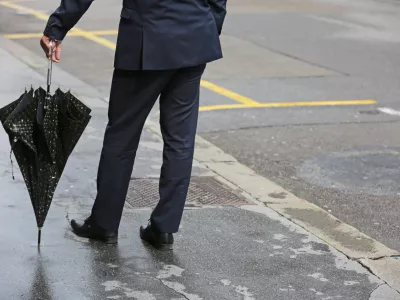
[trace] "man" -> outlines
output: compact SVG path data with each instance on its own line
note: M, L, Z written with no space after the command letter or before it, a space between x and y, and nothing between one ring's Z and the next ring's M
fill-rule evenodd
M144 123L158 97L160 101L160 124L164 142L163 159L159 185L160 200L151 215L149 224L140 228L140 237L158 249L172 250L173 234L177 232L182 217L190 180L198 115L200 80L207 63L221 58L222 54L219 37L226 13L226 0L123 0L115 58L108 115L109 119L105 134L98 171L97 186L98 193L90 217L82 224L72 219L71 224L73 232L79 236L93 239L108 243L117 243L118 231L135 157ZM61 42L72 27L76 24L91 5L92 0L62 0L60 6L50 17L41 40L41 45L48 58L58 63L61 58ZM51 44L54 40L55 46L51 50Z

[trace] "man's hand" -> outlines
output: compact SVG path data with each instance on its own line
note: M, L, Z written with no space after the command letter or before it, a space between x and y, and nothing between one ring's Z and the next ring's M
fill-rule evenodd
M61 58L61 42L57 42L52 40L48 37L47 36L43 36L40 41L40 44L45 53L47 58L52 60L54 62L59 63Z

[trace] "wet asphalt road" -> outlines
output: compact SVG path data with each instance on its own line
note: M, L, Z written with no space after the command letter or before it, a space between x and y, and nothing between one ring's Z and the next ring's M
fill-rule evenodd
M398 134L400 117L379 112L376 108L385 107L400 110L400 55L400 3L396 1L382 1L360 0L356 1L326 0L289 1L265 0L242 1L231 0L223 38L226 59L209 66L204 78L212 82L262 103L275 102L376 99L377 105L240 109L201 112L199 128L200 134L247 165L301 197L325 208L341 219L392 248L400 250L399 226L400 200L398 160L400 139ZM108 95L113 60L113 51L81 37L69 37L64 44L62 68ZM108 30L117 28L120 5L117 1L97 1L78 25L86 30ZM0 7L0 32L5 33L41 33L45 23L28 14ZM233 100L203 89L202 105L233 104ZM55 7L54 1L20 1L21 4L49 14ZM35 52L40 53L38 38L15 40ZM116 36L105 36L109 41L116 41Z

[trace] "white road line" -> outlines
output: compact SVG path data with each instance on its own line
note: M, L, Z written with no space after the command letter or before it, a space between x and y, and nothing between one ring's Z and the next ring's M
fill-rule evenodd
M381 107L383 108L378 108L378 111L391 115L400 116L400 111L398 110L396 110L391 108L385 107Z

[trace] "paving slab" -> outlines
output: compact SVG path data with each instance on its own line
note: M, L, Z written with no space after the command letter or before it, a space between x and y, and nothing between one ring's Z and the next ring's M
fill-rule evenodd
M375 291L374 290L369 299L370 300L395 300L400 299L400 294L393 290L391 290L389 286L385 284L382 284L384 285L380 285Z
M385 280L389 285L397 290L400 290L400 256L394 256L392 257L384 257L376 260L366 259L361 260L361 263L374 273L380 276L385 272Z

